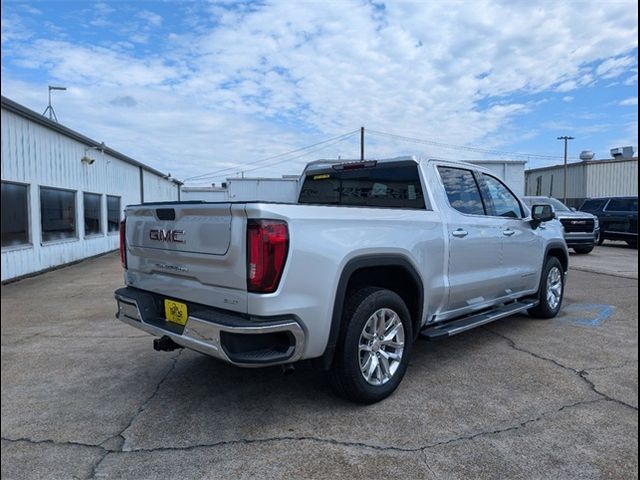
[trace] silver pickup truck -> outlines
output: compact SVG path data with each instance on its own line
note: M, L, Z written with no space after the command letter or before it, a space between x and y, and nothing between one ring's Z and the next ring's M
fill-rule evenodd
M158 351L185 347L246 368L282 364L286 370L304 359L329 372L330 385L341 395L358 403L375 403L391 394L404 376L414 340L419 336L429 339L444 338L526 310L533 317L552 318L560 311L569 258L561 227L550 205L533 205L530 209L500 180L487 170L467 163L406 158L346 163L312 163L304 170L297 204L257 202L229 203L185 202L128 205L121 227L121 255L126 286L115 291L118 319L158 337L153 344Z

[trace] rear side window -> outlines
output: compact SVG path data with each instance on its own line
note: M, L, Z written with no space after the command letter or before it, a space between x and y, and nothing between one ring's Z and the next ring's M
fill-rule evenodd
M606 211L638 211L638 199L626 198L612 198L606 207Z
M590 212L595 212L603 209L603 208L606 203L606 199L594 199L590 200L586 200L580 208L581 211Z
M464 169L445 167L442 166L438 168L450 205L455 209L465 214L480 215L485 215L485 212L480 193L477 183L473 175L472 171Z
M426 209L424 195L420 181L417 163L412 162L405 162L348 170L329 170L307 174L302 187L298 203L311 204L321 204L355 206L365 206L385 208L420 209Z

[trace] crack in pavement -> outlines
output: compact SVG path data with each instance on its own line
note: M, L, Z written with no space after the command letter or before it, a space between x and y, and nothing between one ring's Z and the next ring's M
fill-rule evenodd
M204 448L212 448L231 445L246 445L293 441L305 441L337 446L362 448L380 451L391 451L405 453L414 453L421 452L423 456L423 461L428 470L437 478L437 476L428 463L426 452L430 449L463 441L471 441L482 436L496 435L525 428L529 425L566 410L580 406L612 401L616 403L621 403L607 398L583 400L563 405L556 409L542 412L538 416L521 421L514 425L466 434L445 440L416 447L403 447L391 445L377 445L351 441L344 441L328 438L309 436L286 436L249 439L224 440L216 442L195 444L186 446L179 446L129 449L110 449L103 447L107 441L119 436L123 439L122 433L129 428L135 419L145 408L157 393L160 386L175 367L177 360L176 356L172 367L159 383L154 392L142 405L122 432L99 444L88 444L76 442L58 442L51 440L34 440L27 438L10 438L2 437L2 441L13 442L27 442L33 444L47 444L69 446L77 446L101 450L103 454L91 467L91 472L87 479L96 478L98 468L109 454L130 454L171 451L189 451Z
M421 452L426 468L436 477L435 473L428 464L426 452L430 449L463 441L472 441L477 438L490 435L496 435L525 428L531 424L568 409L601 402L613 402L637 411L637 407L633 406L599 391L586 376L590 370L610 368L619 368L634 361L629 360L619 365L607 367L594 367L589 369L579 370L566 366L559 362L527 350L519 346L510 338L497 332L487 329L491 333L506 340L512 348L537 358L551 363L580 377L599 398L579 401L540 413L536 417L523 420L513 425L470 433L437 442L415 447L405 447L390 445L378 445L310 436L281 436L253 439L226 440L182 446L178 446L130 449L126 445L125 432L132 427L138 417L143 413L158 394L162 386L176 368L182 349L172 358L172 363L157 384L153 391L139 406L121 431L98 444L92 444L68 441L63 443L52 440L34 440L27 438L14 438L1 437L4 442L26 442L37 445L44 444L82 447L101 450L101 454L91 467L88 479L96 478L99 467L109 454L132 454L150 452L177 451L187 451L203 448L212 448L222 446L244 444L248 445L275 442L298 441L306 441L339 446L408 453Z
M608 401L614 402L636 411L638 411L639 408L624 401L611 396L597 389L595 383L587 378L588 375L588 369L579 370L572 367L567 366L552 358L538 354L516 344L516 342L505 335L485 327L485 330L507 341L507 342L513 349L527 354L533 357L553 364L576 375L584 381L590 389L590 390L599 395ZM594 370L593 368L589 370Z
M90 475L86 478L91 479L96 478L97 469L110 453L125 451L126 438L124 434L133 424L140 414L145 411L148 406L156 396L164 382L175 369L179 358L183 350L179 350L176 355L173 356L172 363L155 387L154 391L142 403L134 413L125 427L119 432L101 443L100 446L104 450L104 454L95 462L91 469ZM112 443L115 441L119 443L119 449L108 449L104 447L105 444Z

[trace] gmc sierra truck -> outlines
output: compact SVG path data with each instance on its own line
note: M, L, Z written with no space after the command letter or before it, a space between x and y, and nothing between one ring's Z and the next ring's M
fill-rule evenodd
M561 226L549 204L526 206L497 176L472 164L405 157L386 160L355 162L312 162L302 173L298 203L236 202L217 203L203 202L146 203L127 207L121 225L120 248L126 286L115 291L118 319L158 337L153 341L156 351L185 347L242 367L260 367L280 364L287 368L306 359L328 372L329 384L343 397L363 404L379 401L391 394L404 376L414 340L420 336L430 339L444 338L526 310L533 317L552 318L560 311L569 258Z

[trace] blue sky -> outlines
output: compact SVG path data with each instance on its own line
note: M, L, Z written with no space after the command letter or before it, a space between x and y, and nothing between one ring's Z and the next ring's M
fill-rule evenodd
M2 94L40 112L45 109L47 84L65 85L69 90L54 93L54 105L59 121L131 156L182 179L214 171L200 182L220 181L243 170L255 177L299 173L305 162L320 158L358 156L358 136L278 160L253 162L364 127L368 129L428 140L430 144L411 143L377 135L367 135L367 156L377 157L411 154L460 159L493 158L526 158L530 167L557 163L563 150L558 135L573 135L569 154L576 158L581 150L593 150L598 158L607 157L610 147L638 144L637 2L628 1L586 2L467 1L463 2L391 2L346 0L330 2L32 2L2 1ZM529 157L469 151L456 146L468 146L495 151L532 153Z

